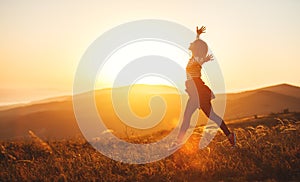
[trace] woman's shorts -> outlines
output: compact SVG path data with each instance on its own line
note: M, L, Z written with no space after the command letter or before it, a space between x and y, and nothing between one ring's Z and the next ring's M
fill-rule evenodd
M190 98L190 99L194 100L198 100L201 104L202 106L202 102L204 104L208 102L210 103L211 100L215 98L215 96L208 86L200 79L202 78L194 78L190 80L187 80L185 83L186 87L186 91L188 94Z

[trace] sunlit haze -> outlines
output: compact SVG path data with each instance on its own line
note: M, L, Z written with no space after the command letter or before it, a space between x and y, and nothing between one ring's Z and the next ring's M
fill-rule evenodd
M268 0L262 1L258 0L250 1L245 0L213 1L194 0L190 1L139 1L135 0L119 1L43 1L29 0L27 1L0 1L0 59L1 63L0 70L0 95L0 103L31 100L57 95L71 94L73 81L77 65L84 52L93 41L103 33L118 25L135 20L148 19L161 19L176 22L194 31L196 26L206 25L207 29L206 34L200 36L207 42L222 70L224 77L227 92L234 92L283 83L300 86L300 81L299 77L300 57L299 47L300 43L300 22L297 17L300 17L300 0ZM106 75L106 79L98 81L105 86L110 86L114 75L122 64L126 64L125 59L132 59L142 53L138 44L127 47L131 52L124 57L121 50L112 60L116 66L111 70L112 65L107 65L107 73L98 73ZM148 40L143 46L147 46L154 51L164 50L163 54L174 57L177 63L185 67L189 57L188 53L170 46L162 48L167 45L162 43L158 45ZM142 78L136 83L161 84L173 85L160 78L154 78L150 74L149 78ZM123 56L124 60L116 60L117 56Z

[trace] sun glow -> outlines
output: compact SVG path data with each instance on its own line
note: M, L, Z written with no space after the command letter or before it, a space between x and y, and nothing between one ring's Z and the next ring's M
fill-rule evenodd
M106 87L113 87L114 81L118 75L119 72L131 62L139 58L146 56L151 56L153 55L158 56L165 57L173 61L177 64L184 69L188 60L190 56L188 50L167 42L160 40L154 40L145 40L135 41L116 50L112 55L108 57L105 63L102 68L99 68L97 80L95 86L96 89L100 89ZM143 84L162 85L166 85L173 86L172 80L168 80L168 78L153 74L149 73L140 77L135 80L135 84ZM116 86L122 86L121 84ZM183 78L177 78L180 79L185 79ZM157 65L158 67L161 65Z
M175 86L174 83L173 83L170 81L161 77L162 76L155 75L147 76L147 75L143 77L142 78L137 80L135 83L136 84L141 84L156 85L160 85Z

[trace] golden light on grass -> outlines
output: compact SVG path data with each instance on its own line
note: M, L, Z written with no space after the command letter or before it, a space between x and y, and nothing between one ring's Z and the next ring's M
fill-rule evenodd
M20 179L18 181L31 181L35 179L48 179L56 181L62 177L70 181L81 179L88 177L101 181L147 181L145 180L158 181L164 179L171 181L197 181L201 180L214 181L230 180L241 181L263 181L267 180L276 181L292 181L299 178L297 171L299 164L300 149L298 145L300 127L299 118L299 113L294 113L287 115L281 115L274 120L274 116L264 116L258 121L251 120L231 123L230 127L236 131L238 139L238 147L233 149L227 144L220 144L226 137L219 132L207 148L203 150L197 150L200 134L193 134L184 146L172 155L162 160L142 165L135 165L118 162L111 160L97 152L84 139L56 140L51 140L47 142L50 147L55 149L51 156L40 152L35 143L21 142L0 142L0 165L3 173L0 173L2 179ZM37 143L44 143L35 134L30 133L35 141L37 138ZM148 137L135 138L133 139L142 142L149 139ZM116 145L109 141L105 141L102 145ZM124 151L131 155L133 151ZM159 137L160 133L156 133L158 134L151 137ZM289 130L289 128L294 128L297 130Z

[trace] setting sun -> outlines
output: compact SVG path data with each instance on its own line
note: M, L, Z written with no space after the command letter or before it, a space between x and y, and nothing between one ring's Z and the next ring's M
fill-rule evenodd
M139 58L147 56L159 56L168 58L174 62L174 64L178 64L185 71L185 65L189 57L187 49L182 48L164 41L162 40L153 40L138 40L122 47L118 49L109 57L107 59L103 67L99 69L98 75L98 79L95 87L97 89L105 87L113 87L114 80L115 80L119 72L131 62ZM154 75L142 75L138 78L133 83L147 84L168 85L174 85L170 82L175 82L179 80L185 80L179 77L184 75L178 75L178 80L168 80L162 76L153 74ZM158 67L161 65L153 65ZM119 86L126 86L124 85L116 85Z

